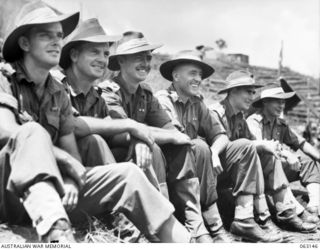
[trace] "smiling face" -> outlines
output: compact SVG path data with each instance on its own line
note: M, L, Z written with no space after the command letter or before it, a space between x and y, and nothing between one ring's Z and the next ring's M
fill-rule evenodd
M29 58L35 64L43 68L50 69L58 64L59 62L61 51L62 46L63 32L61 23L53 23L49 24L37 25L32 27L26 35L19 38L19 44L21 48L24 52L24 56Z
M268 98L264 100L263 101L263 112L270 116L275 117L280 117L280 116L284 109L285 105L285 100L283 99Z
M184 64L176 66L172 74L175 88L179 94L179 95L183 95L186 97L191 97L199 94L199 87L201 83L202 77L202 71L200 67L195 64L189 63L185 64Z
M147 77L151 69L151 62L152 56L150 51L145 51L143 52L135 53L135 54L119 56L118 60L120 67L121 74L127 77L129 80L131 84L137 84L145 80Z
M256 91L254 87L240 87L232 89L231 89L229 94L233 101L235 107L240 111L245 111L249 109L252 102L253 102Z
M70 50L70 56L72 63L72 67L84 77L92 81L96 80L102 77L106 69L108 61L109 52L109 48L107 43L98 43L84 42L75 48Z

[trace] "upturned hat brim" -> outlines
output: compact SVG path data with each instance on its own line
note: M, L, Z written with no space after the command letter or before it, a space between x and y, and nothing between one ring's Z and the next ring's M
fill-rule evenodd
M249 87L260 88L264 86L257 84L256 84L240 83L239 84L235 84L231 86L228 86L224 88L219 91L218 90L218 94L222 94L226 93L230 90L234 88L243 87Z
M70 53L70 50L80 42L99 43L105 43L118 41L121 37L119 36L98 35L97 35L96 36L86 37L88 38L83 38L75 40L72 40L66 43L62 49L59 65L64 69L65 69L70 66L71 61L69 53Z
M289 92L287 93L281 93L270 96L266 96L262 98L259 97L259 98L252 103L252 106L256 108L261 108L263 103L263 100L268 99L280 99L287 100L293 97L296 93L294 92Z
M170 81L173 81L172 73L175 67L178 65L186 63L189 63L197 65L201 68L202 72L202 79L208 78L211 75L215 72L214 68L213 68L209 65L201 61L197 60L182 58L178 59L176 59L168 61L164 63L160 66L160 72L162 76L166 79Z
M76 27L78 23L80 16L78 12L71 14L66 14L48 18L42 22L37 22L26 24L19 26L12 30L6 38L4 42L2 51L4 59L8 62L13 62L19 59L22 55L22 51L18 44L18 38L23 35L32 27L36 25L48 24L53 23L60 22L62 26L63 30L65 36L68 36Z
M162 45L160 44L156 44L158 45L145 45L131 49L130 49L125 52L120 53L116 53L110 56L109 59L108 68L113 71L117 71L120 70L120 66L118 62L117 57L123 55L130 55L138 53L147 51L151 51L151 52L156 49L161 47Z

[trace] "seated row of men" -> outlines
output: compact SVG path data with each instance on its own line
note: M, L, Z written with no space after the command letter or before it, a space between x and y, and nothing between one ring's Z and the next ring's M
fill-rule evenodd
M154 95L145 81L151 69L152 51L161 46L149 44L141 32L127 32L121 37L108 36L100 25L97 19L90 19L79 23L79 13L68 15L58 15L46 6L32 3L26 5L17 17L16 27L6 36L3 47L3 58L12 65L13 71L0 74L0 171L2 182L0 196L0 219L12 223L20 223L31 220L43 242L75 242L70 223L81 221L84 214L95 215L117 212L123 213L150 241L171 242L233 242L233 235L252 242L282 242L284 237L272 220L267 201L274 211L277 225L287 230L308 233L317 231L318 219L320 177L319 152L293 132L281 117L285 101L295 93L286 93L278 86L273 86L261 92L261 96L253 105L262 110L245 120L243 113L251 106L258 85L251 73L244 71L233 72L226 78L227 86L218 93L227 95L221 103L207 107L199 93L200 82L214 73L214 69L202 61L197 53L192 51L183 51L160 66L160 74L172 83L170 87ZM225 230L217 205L217 188L231 187L235 203L234 218L229 231ZM306 208L299 204L292 193L288 182L298 180L308 189L309 202ZM106 67L119 73L111 80L96 84L105 73ZM295 150L301 149L310 158L301 161L284 144ZM109 57L109 44L119 40L115 51ZM58 65L63 69L58 75L49 72ZM61 40L67 36L66 43Z

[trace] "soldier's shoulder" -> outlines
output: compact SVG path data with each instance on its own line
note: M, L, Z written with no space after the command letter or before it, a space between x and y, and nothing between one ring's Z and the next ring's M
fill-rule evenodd
M145 83L140 83L140 87L144 90L152 94L153 94L153 92L149 84Z
M154 95L158 98L168 98L170 96L170 92L167 90L164 89L162 90L157 91Z
M218 102L208 105L209 110L216 112L220 115L221 115L221 116L225 114L225 109L223 105L219 102Z
M248 121L252 120L253 121L260 122L258 123L262 122L263 118L263 116L259 113L255 113L251 115L247 118Z
M288 126L288 125L287 121L282 118L278 118L278 120L280 123L281 124L287 126Z
M119 84L112 80L106 80L104 81L99 83L98 86L100 88L104 91L110 92L114 92L115 93L119 91L120 89L120 88Z

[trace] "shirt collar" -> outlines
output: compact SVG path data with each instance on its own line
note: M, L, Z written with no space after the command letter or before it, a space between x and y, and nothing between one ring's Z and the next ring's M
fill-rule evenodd
M183 101L180 97L175 89L174 85L172 83L168 89L167 89L169 93L169 95L171 98L173 102L179 102L184 103ZM195 103L202 99L201 96L202 95L196 95L198 96L193 96L189 98L187 102L185 103L189 102L191 103Z
M269 118L262 112L261 111L262 118L263 116L262 123L265 125L269 123L272 125L274 123L278 124L276 125L281 125L281 121L277 118L276 118L273 120Z
M73 88L71 84L70 84L66 75L65 75L63 71L62 73L66 76L62 78L63 85L64 84L67 88L69 93L72 97L76 97L82 94L83 96L87 96L91 95L97 98L101 97L100 96L99 93L95 90L93 86L89 89L88 93L86 94L80 90L77 90Z
M228 119L230 119L234 116L239 116L243 117L243 112L239 111L238 113L235 113L235 111L227 98L222 101L221 100L221 104L225 107L225 113Z
M25 82L28 84L30 84L33 86L35 86L33 82L28 75L25 67L22 61L20 60L13 63L13 68L15 69L15 73L16 78L19 83L24 81ZM49 72L47 77L45 85L46 85L45 89L51 94L53 94L58 91L60 91L60 89L57 84L58 84L51 75Z
M117 76L113 78L113 82L114 81L119 84L120 88L120 92L123 100L127 105L131 100L132 96L142 96L144 99L144 96L147 94L143 90L140 84L139 85L135 93L133 94L127 93L123 87L120 86L125 86L123 85L127 84L121 76L121 74L118 74Z

